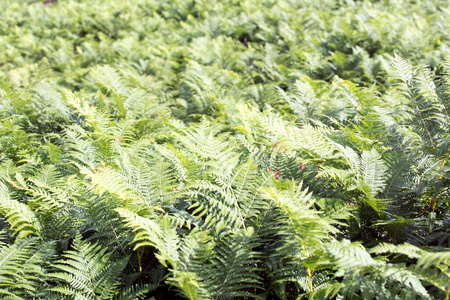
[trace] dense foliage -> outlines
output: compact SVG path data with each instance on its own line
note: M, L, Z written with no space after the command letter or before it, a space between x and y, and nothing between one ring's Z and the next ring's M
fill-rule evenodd
M450 299L450 56L450 9L448 1L254 0L58 0L0 1L0 298L4 299L373 299Z

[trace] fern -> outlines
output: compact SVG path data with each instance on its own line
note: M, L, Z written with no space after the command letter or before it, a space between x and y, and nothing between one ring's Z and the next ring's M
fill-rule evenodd
M125 221L127 227L132 228L135 233L134 241L135 245L134 249L138 249L145 246L151 246L157 249L160 252L156 255L161 264L167 266L167 264L174 266L179 259L177 250L178 248L179 239L168 217L164 217L158 222L148 218L144 218L124 208L115 209Z
M12 199L8 190L7 186L1 183L0 186L0 212L6 220L10 225L17 235L19 239L29 236L29 235L40 236L42 228L39 219L33 211L27 204L19 202L18 200ZM11 183L13 186L15 185Z
M221 243L217 245L215 256L206 264L203 277L206 277L205 284L212 295L212 299L226 299L238 297L245 297L260 298L255 292L259 289L260 277L253 273L257 268L254 266L252 261L257 258L257 253L251 250L259 245L254 239L254 232L252 227L242 231L238 234L224 237Z
M404 244L396 246L386 244L382 244L370 250L371 252L378 253L391 253L399 255L403 255L416 260L416 264L409 267L409 271L415 274L419 278L424 281L427 281L435 286L445 294L447 299L450 293L448 286L450 279L447 273L449 262L449 252L429 252L408 244Z
M168 279L168 282L181 290L185 296L191 299L207 299L212 297L206 286L205 281L204 271L203 267L209 257L214 245L207 233L203 231L199 232L194 231L184 238L179 249L180 256L178 261L172 272L173 276Z
M4 299L20 299L32 297L44 297L43 289L47 284L49 265L51 261L55 257L54 244L50 243L41 243L35 238L29 238L18 240L9 245L2 245L0 252L0 272L1 276L0 285L0 293Z
M73 250L66 251L63 255L65 259L56 261L54 267L59 271L48 274L61 283L59 286L47 289L61 296L78 297L83 298L108 299L116 294L120 283L119 278L121 272L125 267L128 259L126 258L114 261L111 258L111 253L106 253L106 249L96 243L92 244L82 240L81 236L78 232L73 242Z
M445 1L333 1L329 0L201 1L82 1L0 1L0 229L0 274L0 292L4 298L148 299L154 298L227 299L236 298L273 299L387 299L448 298L449 198L449 108L448 5Z

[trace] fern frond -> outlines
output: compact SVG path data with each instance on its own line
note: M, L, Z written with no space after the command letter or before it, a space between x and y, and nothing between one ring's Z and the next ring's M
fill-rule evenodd
M204 288L199 285L199 280L198 276L194 273L190 272L174 271L174 277L169 279L169 283L175 286L181 290L184 296L191 300L211 299L207 292Z
M43 292L45 287L50 263L54 258L53 244L45 243L40 244L37 239L28 239L16 240L14 244L9 245L5 245L0 248L0 294L3 295L2 298L20 299L44 296Z
M429 252L409 244L398 245L382 244L371 249L370 252L377 253L393 253L407 256L410 258L417 260L417 263L409 266L407 270L402 270L402 272L410 272L422 280L430 283L448 295L450 290L449 286L450 278L448 271L450 267L450 252ZM426 290L421 292L426 295Z
M416 258L414 259L420 258L423 251L419 248L410 244L404 243L406 244L396 245L384 243L382 243L371 249L370 250L369 252L378 254L385 253L395 253L405 255L411 258Z
M119 96L129 96L128 90L123 81L117 70L111 67L106 65L107 66L99 67L93 70L92 75L97 82L102 86L106 88L108 92L112 92Z
M290 191L278 191L274 189L263 189L265 197L272 200L285 212L294 231L296 237L303 249L303 254L306 259L309 255L309 251L314 251L316 247L322 247L324 239L326 239L330 233L336 233L337 229L333 227L329 220L319 217L320 212L316 211L311 208L314 202L310 197L307 190L302 190L301 185L294 190Z
M386 167L380 155L374 148L369 151L364 151L361 156L360 172L364 185L367 185L369 187L371 196L374 196L383 189L385 185L386 171Z
M172 277L168 278L169 283L180 289L187 298L191 299L211 299L211 294L207 289L205 284L204 267L213 250L214 244L210 242L210 238L205 231L196 232L194 231L183 239L179 249L180 257L178 264L174 270L172 270Z
M42 230L40 221L33 210L27 204L19 202L18 200L11 199L11 197L7 187L2 183L0 183L0 212L4 217L16 234L19 239L25 238L30 235L40 236Z
M252 227L250 227L245 230L240 231L239 233L226 236L215 248L216 253L205 266L205 270L201 275L205 280L205 286L214 299L244 297L261 298L255 293L255 289L259 291L261 279L255 272L259 269L252 261L258 259L258 255L253 249L258 246Z
M131 200L132 199L134 200L139 197L125 184L124 185L123 179L119 172L108 166L104 166L99 169L92 171L86 168L82 168L81 171L82 173L87 175L92 181L100 195L106 192L116 196L123 201Z
M394 60L392 64L395 68L396 72L395 76L401 80L406 87L409 84L412 79L414 74L412 65L405 60L396 53L394 53Z
M62 283L60 286L48 289L51 291L61 294L90 299L88 298L109 299L117 293L119 284L119 276L121 272L127 264L128 258L124 258L116 261L111 260L112 253L106 253L107 249L96 243L92 244L81 239L81 234L77 233L73 243L73 250L66 251L63 255L64 259L55 262L54 267L60 271L49 274L49 275Z
M162 265L166 266L169 264L172 266L176 266L179 260L179 256L177 251L179 247L179 237L168 216L163 217L159 222L151 219L142 217L125 208L119 208L115 209L124 220L125 226L131 228L135 234L133 243L135 243L134 250L141 248L139 247L149 246L154 247L158 252L156 256Z
M192 214L198 218L206 217L203 222L205 227L211 229L213 226L219 232L224 227L236 228L243 225L242 213L240 213L233 198L227 193L227 191L216 185L207 181L198 181L197 183L192 185L192 190L187 190L186 195L195 200L189 208L193 209Z
M408 294L419 295L425 298L429 298L429 294L420 281L420 276L415 272L406 269L401 265L386 264L385 262L374 260L362 245L345 240L342 242L331 242L327 248L328 253L333 257L338 270L335 276L343 276L345 285L342 289L341 293L346 296L350 296L358 291L365 297L372 297L377 294L396 295L398 294L403 295ZM374 251L382 251L386 250L386 245ZM407 288L407 291L402 291L399 285ZM411 251L403 247L404 248L399 251ZM392 286L395 281L396 285Z

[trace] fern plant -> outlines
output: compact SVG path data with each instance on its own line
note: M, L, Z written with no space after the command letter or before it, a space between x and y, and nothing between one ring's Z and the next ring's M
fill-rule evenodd
M448 298L449 196L448 155L449 116L448 3L444 1L309 1L170 1L54 1L29 0L0 3L0 180L0 292L3 298L96 299L241 299L387 299Z
M49 274L56 282L57 286L48 289L50 291L59 294L59 298L64 295L71 298L100 299L111 299L118 291L118 287L120 283L119 278L120 274L127 264L127 258L123 258L115 261L111 261L111 253L106 253L106 249L97 244L92 244L81 240L81 236L78 232L73 243L73 250L70 250L63 254L63 260L55 261L54 267L57 271Z

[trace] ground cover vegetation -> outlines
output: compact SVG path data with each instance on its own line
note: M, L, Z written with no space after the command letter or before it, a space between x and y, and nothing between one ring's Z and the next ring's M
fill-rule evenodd
M449 171L450 117L450 11L448 1L396 0L373 1L283 0L134 0L75 0L43 1L0 1L0 294L2 299L401 299L450 299L450 175Z

